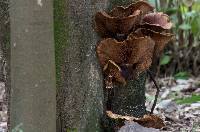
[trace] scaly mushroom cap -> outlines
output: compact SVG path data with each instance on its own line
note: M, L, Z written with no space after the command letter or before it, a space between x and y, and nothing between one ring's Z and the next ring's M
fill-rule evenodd
M97 12L97 14L95 16L95 25L97 32L104 36L108 36L111 34L128 34L134 26L139 24L141 20L141 15L143 15L153 10L153 7L146 2L142 1L139 1L138 3L132 4L126 8L122 7L123 6L118 6L111 11L112 12L106 13L105 11Z

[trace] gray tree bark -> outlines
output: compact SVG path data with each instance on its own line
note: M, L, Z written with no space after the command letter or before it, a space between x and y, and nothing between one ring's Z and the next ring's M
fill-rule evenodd
M11 0L10 16L11 22L11 95L10 116L11 129L14 129L15 127L20 125L20 129L26 132L56 132L56 97L55 74L55 65L53 27L53 0Z
M66 2L67 26L67 31L68 31L66 35L67 39L67 46L65 58L65 64L64 73L62 78L64 83L60 91L59 89L58 98L59 115L58 119L60 124L61 125L57 124L58 128L57 131L65 132L69 130L75 129L79 131L84 131L89 132L100 131L100 118L103 114L103 79L98 61L96 54L96 45L100 38L97 35L93 29L93 17L98 10L105 9L107 4L107 0L103 0L99 1L95 0L85 0L87 1L79 0L69 0Z
M76 130L86 132L103 131L101 127L101 120L106 109L104 109L103 105L107 101L104 98L105 90L103 93L103 89L104 89L102 72L96 54L96 43L103 38L99 38L93 29L93 17L96 12L104 9L111 8L117 5L126 5L132 2L131 0L109 0L111 1L103 0L99 1L93 0L88 0L84 1L78 0L68 0L66 3L66 7L67 21L66 23L68 32L66 33L67 41L67 45L65 57L65 67L63 68L62 79L63 83L61 88L59 89L58 94L57 103L58 101L58 122L57 126L58 126L57 132L66 132L66 130ZM144 72L138 79L133 81L129 81L125 87L117 86L114 88L115 94L112 100L112 106L115 113L124 115L141 116L145 114L145 87L144 87L146 75Z

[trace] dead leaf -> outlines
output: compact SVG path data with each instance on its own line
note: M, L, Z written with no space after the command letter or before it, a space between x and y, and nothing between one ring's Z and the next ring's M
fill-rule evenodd
M150 127L154 128L159 129L165 126L164 121L162 119L155 115L144 115L142 119L141 117L138 121L139 124L146 127L150 128Z

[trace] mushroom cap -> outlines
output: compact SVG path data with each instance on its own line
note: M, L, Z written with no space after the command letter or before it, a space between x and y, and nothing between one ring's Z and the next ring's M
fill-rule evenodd
M104 73L106 76L110 76L112 78L116 81L123 84L126 84L125 78L123 77L121 72L122 72L120 67L113 61L111 60L110 59L106 65L105 65L103 69Z
M97 53L101 66L103 67L107 64L109 60L111 60L118 64L124 63L126 52L125 54L126 50L126 43L125 41L121 42L118 42L117 40L110 38L106 39L105 39L101 41L100 42L97 47Z
M139 10L141 11L143 15L149 12L153 11L154 7L153 7L148 3L144 1L139 1L137 2L132 4L127 7L119 6L117 6L111 10L108 14L113 17L118 17L120 18L127 17L133 14L133 12L137 11L135 10Z
M106 111L106 114L109 118L120 122L129 121L131 122L132 121L136 122L145 127L151 128L150 127L154 128L159 129L165 126L164 121L159 117L155 115L144 115L143 117L139 118L138 118L131 116L125 116L113 113L112 111Z
M139 28L141 29L137 29L135 32L135 34L141 35L142 34L146 36L152 37L150 38L155 42L154 51L154 56L158 56L163 50L166 44L172 39L174 35L170 33L163 33L157 32L149 29Z
M134 26L139 24L141 20L142 15L143 15L151 11L153 11L153 7L149 4L148 3L143 1L139 1L125 8L126 7L118 6L116 7L108 13L104 11L97 12L95 16L95 27L97 31L98 32L102 35L104 36L108 36L110 34L118 34L116 33L122 34L126 34L130 33L131 29L135 27Z
M118 34L116 33L123 34L128 34L130 30L135 26L133 25L139 24L140 18L141 20L140 10L137 10L132 13L132 14L127 17L113 17L109 15L104 11L98 12L97 13L95 16L96 30L101 34L106 36L110 34Z
M148 52L152 52L154 48L154 41L148 36L143 36L145 37L141 36L142 37L135 36L132 34L131 33L128 37L127 42L128 49L129 49L131 53L128 59L127 58L127 63L129 64L133 64L137 63L142 56Z
M131 53L128 59L127 63L129 64L133 64L135 65L135 69L132 71L133 77L133 78L137 78L139 75L141 73L148 69L151 66L153 53L154 49L155 43L149 36L145 36L142 34L137 36L133 34L130 34L128 37L127 41L129 49L130 51L131 49Z
M149 24L150 25L154 27L161 28L167 30L171 29L172 25L172 23L171 23L168 15L166 14L161 13L163 12L156 12L152 13L149 13L145 15L144 15L143 19L143 23L147 25Z

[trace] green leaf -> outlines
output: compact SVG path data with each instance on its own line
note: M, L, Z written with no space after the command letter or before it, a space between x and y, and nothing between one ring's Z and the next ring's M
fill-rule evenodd
M189 77L190 76L188 72L179 72L175 74L174 77L176 79L180 79L187 80Z
M184 13L188 12L188 7L182 4L180 7L181 14L186 14Z
M175 8L169 8L165 10L165 13L169 15L172 15L177 13L178 9L174 7Z
M171 59L172 58L168 55L165 55L161 57L160 61L160 65L165 65L169 63Z
M189 24L184 23L180 25L179 28L183 30L190 30L191 29L191 25Z
M178 99L176 99L176 103L181 104L190 104L200 101L200 95L193 95L190 97Z
M198 35L198 33L200 32L200 28L199 24L200 26L200 21L199 17L196 17L192 20L191 25L191 30L194 35Z

